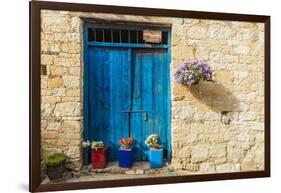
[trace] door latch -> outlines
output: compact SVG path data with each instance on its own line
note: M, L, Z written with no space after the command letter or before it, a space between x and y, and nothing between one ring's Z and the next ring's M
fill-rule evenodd
M147 121L148 120L148 116L146 112L144 112L144 121Z
M147 121L148 120L148 116L147 112L146 112L143 110L123 110L120 112L125 113L143 113L143 117L144 121Z

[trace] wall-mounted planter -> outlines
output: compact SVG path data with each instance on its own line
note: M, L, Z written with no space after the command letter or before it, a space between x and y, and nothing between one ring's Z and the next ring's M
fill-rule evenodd
M118 151L118 155L119 167L130 168L132 167L133 163L133 148L129 149L119 149Z
M149 160L150 168L161 168L163 165L163 151L162 147L161 149L156 149L150 148L149 155Z
M105 168L107 164L108 160L108 148L103 148L105 149L97 150L92 149L92 168Z

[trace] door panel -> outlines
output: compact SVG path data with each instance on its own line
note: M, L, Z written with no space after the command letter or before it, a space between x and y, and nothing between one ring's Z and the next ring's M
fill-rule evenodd
M89 62L90 73L89 76L89 83L90 123L90 140L103 140L109 148L109 160L117 160L117 151L119 147L118 140L122 137L129 137L128 113L121 113L122 109L126 109L130 108L130 81L130 61L128 53L128 49L110 48L91 48L89 51L89 58L93 58Z
M133 68L132 75L133 79L135 80L132 85L133 89L132 96L133 94L133 104L137 104L137 106L133 106L133 110L143 110L144 113L135 113L131 115L132 117L130 125L131 125L132 135L135 140L137 144L136 152L138 152L136 156L136 160L147 160L148 156L147 155L148 149L144 142L148 135L155 133L160 136L161 143L165 149L167 146L167 131L168 127L167 120L167 114L164 109L165 102L167 95L167 87L164 85L167 84L167 75L164 69L167 68L167 51L164 49L134 49L132 53L132 64ZM147 115L147 119L145 120L145 112Z

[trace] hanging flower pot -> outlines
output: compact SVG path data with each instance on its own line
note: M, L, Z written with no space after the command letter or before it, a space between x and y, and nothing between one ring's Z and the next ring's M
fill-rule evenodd
M118 155L119 167L130 168L132 167L133 163L133 146L132 148L133 139L129 137L127 138L123 138L119 140L119 142L121 145L120 149L118 151Z
M199 60L191 60L193 61L189 61L185 62L179 66L177 68L174 74L174 79L179 83L186 86L193 86L198 84L200 80L207 81L212 81L212 72L210 67L209 64Z
M158 144L159 138L160 137L156 134L151 134L153 135L148 136L145 142L146 145L150 148L149 151L149 162L150 168L161 168L163 165L163 148Z

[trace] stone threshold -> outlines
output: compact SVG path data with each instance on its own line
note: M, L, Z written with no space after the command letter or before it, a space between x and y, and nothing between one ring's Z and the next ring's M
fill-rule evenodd
M163 167L159 168L151 169L149 166L149 162L134 162L133 168L122 168L118 166L118 162L109 162L106 168L102 169L93 169L91 165L85 166L81 170L77 172L71 171L66 171L63 178L58 180L54 180L50 181L46 175L45 178L42 182L42 184L68 183L76 182L95 181L99 181L119 179L144 178L159 177L171 176L184 175L193 174L195 173L190 171L184 170L175 170L168 162L164 162Z

